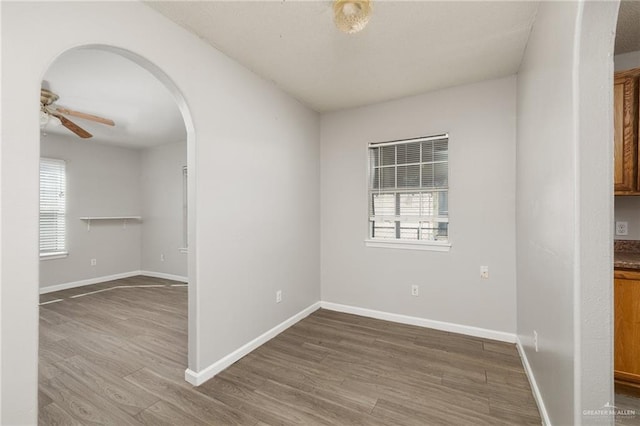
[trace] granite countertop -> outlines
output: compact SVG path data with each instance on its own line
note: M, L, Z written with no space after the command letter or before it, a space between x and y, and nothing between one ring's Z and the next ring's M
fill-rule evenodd
M614 268L633 269L640 270L640 241L632 240L614 240Z

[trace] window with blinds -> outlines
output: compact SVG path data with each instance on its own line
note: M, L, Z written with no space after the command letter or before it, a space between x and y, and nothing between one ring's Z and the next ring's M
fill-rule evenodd
M66 253L66 206L65 200L66 180L66 171L65 162L61 160L45 158L40 158L40 213L39 217L40 237L40 256L50 256L64 254Z
M448 135L441 135L393 142L373 143L369 145L369 188L368 192L369 216L369 238L379 240L386 240L448 242Z

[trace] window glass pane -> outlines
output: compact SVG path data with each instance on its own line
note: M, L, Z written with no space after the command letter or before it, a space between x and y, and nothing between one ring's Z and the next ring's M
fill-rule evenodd
M448 217L448 193L445 191L434 191L432 192L425 192L421 194L421 216Z
M442 222L428 221L430 222L422 222L420 225L420 230L421 240L430 241L448 241L448 223Z
M430 241L434 241L436 240L437 230L437 224L433 222L422 222L421 225L421 240Z
M397 147L397 164L420 163L420 143L416 142L417 143L410 143L399 145Z
M421 199L421 193L400 193L400 216L419 216L421 207L420 203ZM417 223L416 226L417 229Z
M416 188L420 187L420 165L411 165L409 166L398 166L397 171L397 177L398 181L397 184L398 188Z
M395 193L384 193L382 194L373 194L373 210L372 215L379 216L395 216L396 209L395 202Z
M436 201L433 193L429 192L427 193L421 193L421 216L434 216Z
M444 188L448 186L448 163L435 163L433 171L434 173L434 183L433 181L435 187Z
M401 222L400 227L400 238L407 240L418 240L419 232L419 227L420 227L418 222L413 223L411 222Z
M429 141L430 142L422 142L422 162L430 162L434 160L433 147L433 142Z
M444 241L448 240L448 226L449 224L445 222L441 222L439 223L438 224L438 234L437 239L440 240L444 240Z
M433 144L434 156L434 160L437 161L448 161L448 142L446 141L434 141Z
M432 188L435 186L434 183L434 164L425 164L421 166L422 168L421 172L422 174L422 187L427 188Z
M392 239L396 239L396 229L395 222L377 221L372 221L372 238Z
M391 189L396 187L395 174L395 167L385 167L380 169L382 176L381 182L382 184L382 188L387 189Z
M438 201L437 206L438 216L445 217L449 216L448 215L448 192L444 191L440 191L442 192L437 192L438 196Z
M382 165L394 165L396 160L395 159L395 146L388 146L386 147L382 147L381 150L381 155Z
M371 188L378 189L380 186L380 168L376 168L372 170L372 172L370 186Z
M380 148L373 148L369 150L369 154L370 164L372 167L376 167L380 165L379 160Z

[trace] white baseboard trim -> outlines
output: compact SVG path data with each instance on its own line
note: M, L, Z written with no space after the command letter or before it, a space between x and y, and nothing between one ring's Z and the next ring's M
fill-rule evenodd
M532 370L525 351L522 345L520 338L516 335L516 346L521 358L527 376L535 399L539 410L543 426L552 426L546 407L536 380L534 374Z
M96 284L111 281L113 280L127 278L141 275L158 278L184 282L188 282L188 278L181 276L157 272L136 270L112 275L98 277L77 281L43 287L39 289L40 294L44 294L62 290Z
M39 289L40 294L44 294L67 289L85 286L104 282L136 276L141 274L140 271L131 271L122 273L105 276L98 277L77 281L65 283L43 287Z
M199 386L219 373L249 353L301 320L320 308L320 302L316 302L254 339L233 352L212 364L199 372L188 369L185 372L185 380L195 386Z
M171 274L158 272L148 271L143 270L138 272L140 275L158 278L171 280L183 282L188 282L188 277Z
M510 343L516 343L516 334L505 332L482 328L434 320L391 313L346 305L323 301L320 306L325 309L362 316L394 322L435 329L450 332L462 334Z

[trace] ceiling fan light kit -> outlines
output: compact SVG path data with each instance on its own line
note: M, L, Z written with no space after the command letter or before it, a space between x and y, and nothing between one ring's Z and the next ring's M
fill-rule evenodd
M88 114L52 105L59 99L58 95L45 88L41 88L40 111L40 124L42 128L50 122L55 125L60 124L82 138L92 138L91 134L75 123L64 116L65 115L73 116L107 125L114 126L115 124L112 120L90 114Z
M333 4L334 16L334 21L337 28L343 32L349 34L354 34L364 29L369 21L372 9L370 0L335 0Z

